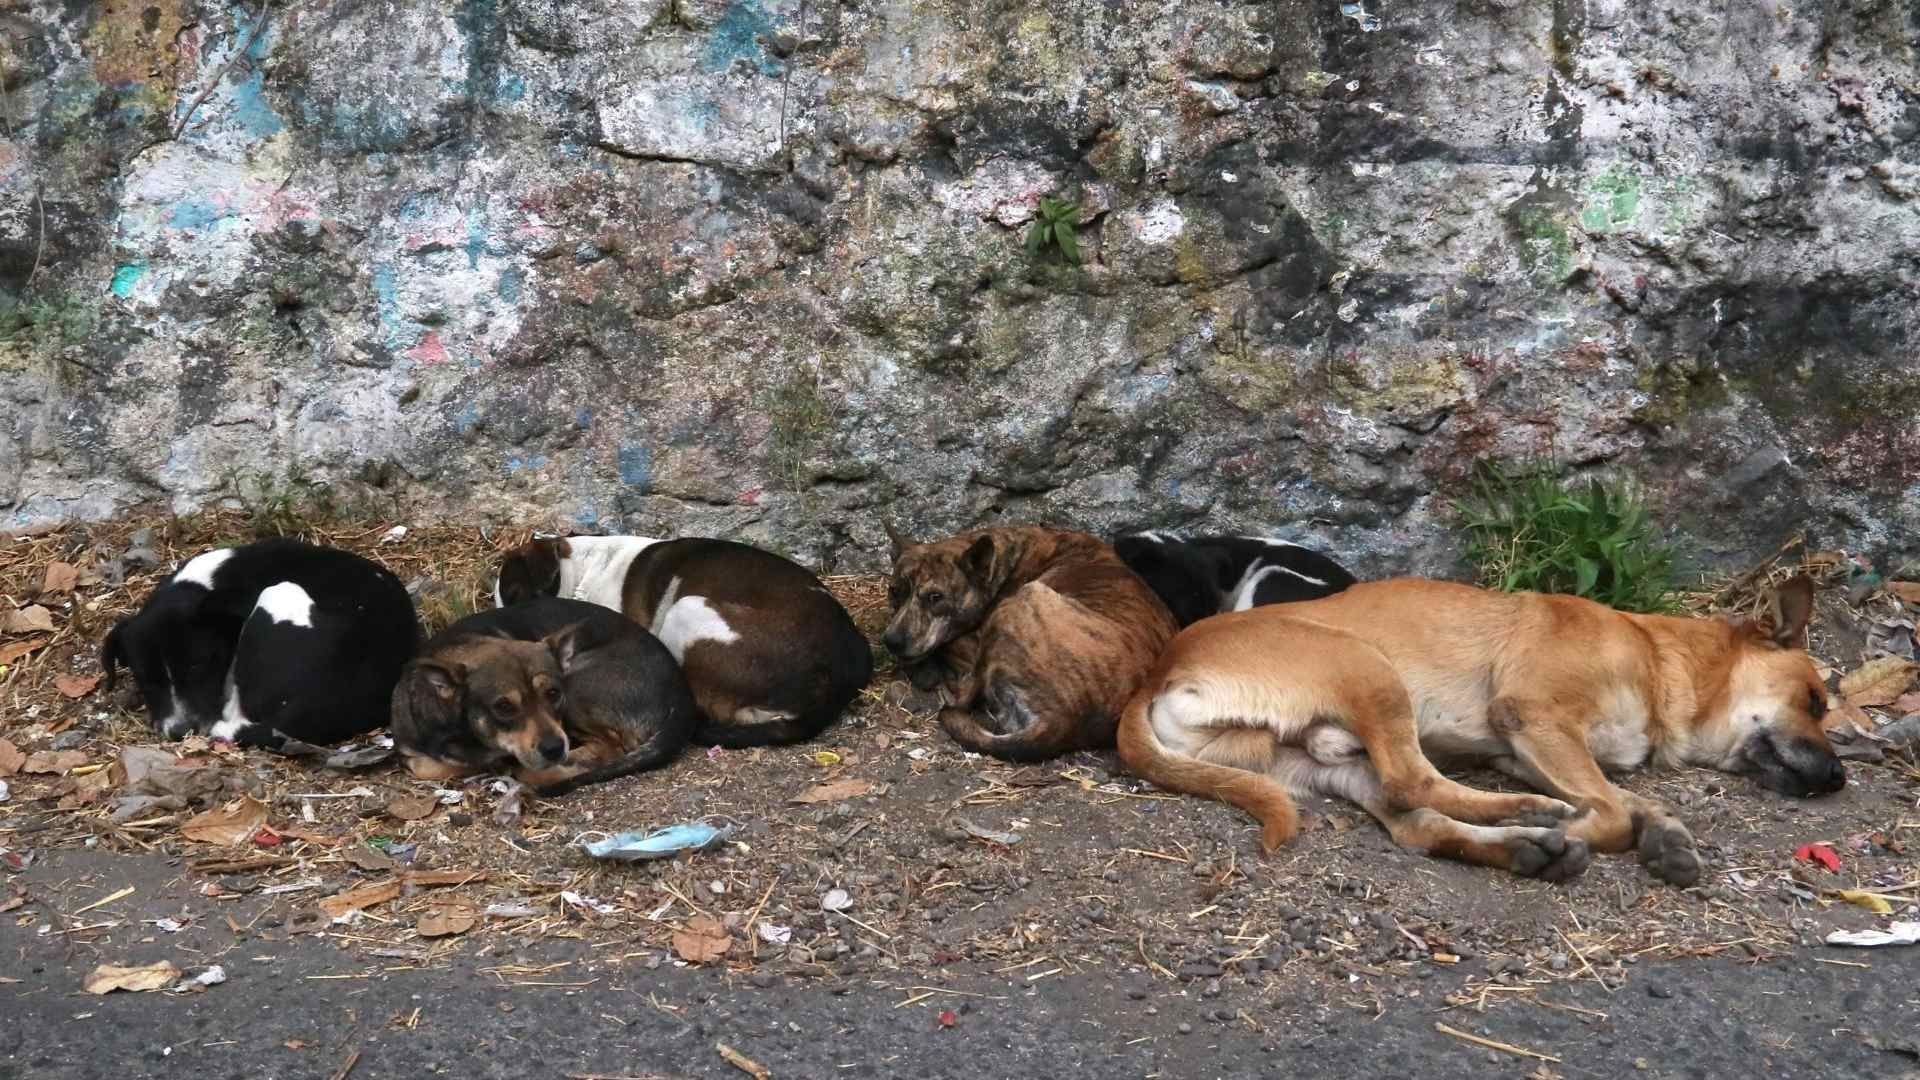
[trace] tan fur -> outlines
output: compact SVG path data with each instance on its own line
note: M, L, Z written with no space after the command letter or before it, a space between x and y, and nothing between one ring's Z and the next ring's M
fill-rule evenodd
M1625 614L1575 597L1497 593L1441 582L1403 579L1358 585L1334 597L1207 618L1178 636L1123 714L1118 748L1130 769L1166 788L1221 798L1256 815L1270 849L1294 835L1298 816L1288 791L1337 793L1362 804L1405 846L1554 879L1584 869L1587 847L1616 852L1636 846L1654 874L1685 885L1700 873L1691 835L1663 805L1613 786L1603 773L1655 761L1752 772L1784 790L1827 790L1839 772L1818 721L1825 689L1798 642L1810 611L1811 589L1803 582L1782 590L1769 617L1754 624ZM1462 787L1438 774L1430 760L1488 763L1556 797L1494 795ZM1561 829L1534 823L1488 827L1501 819L1561 816L1578 811Z
M1101 540L1084 533L1038 527L981 529L934 543L912 544L895 539L893 614L884 640L907 664L917 686L940 688L948 706L941 712L942 727L967 748L1015 760L1036 760L1077 749L1110 746L1119 712L1176 628L1162 601Z

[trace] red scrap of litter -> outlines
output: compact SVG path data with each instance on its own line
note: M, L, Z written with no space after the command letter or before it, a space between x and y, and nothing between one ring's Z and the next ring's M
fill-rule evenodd
M1813 843L1800 846L1795 852L1796 861L1817 862L1831 872L1838 873L1842 867L1840 858L1827 843Z
M946 1028L954 1028L957 1024L958 1018L956 1013L952 1010L943 1010L938 1015L938 1021L941 1027Z
M269 847L278 846L282 841L282 837L270 828L262 825L253 837L254 844L263 847Z

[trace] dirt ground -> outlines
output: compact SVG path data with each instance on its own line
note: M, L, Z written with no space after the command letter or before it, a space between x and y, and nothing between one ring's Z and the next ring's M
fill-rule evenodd
M341 971L470 966L504 983L564 985L661 965L702 964L748 984L890 978L921 1008L942 1006L941 980L989 974L1030 983L1087 972L1198 988L1377 1013L1445 971L1445 1005L1485 1010L1582 981L1618 990L1643 962L1699 955L1755 963L1807 948L1856 963L1819 943L1828 931L1883 925L1889 920L1839 893L1860 889L1908 920L1920 895L1920 771L1910 754L1856 735L1847 788L1821 800L1787 800L1739 778L1702 771L1635 775L1626 786L1669 800L1696 831L1709 869L1698 887L1678 891L1651 880L1630 857L1603 857L1570 885L1543 884L1400 852L1357 807L1309 802L1307 831L1276 855L1261 854L1252 821L1222 804L1167 796L1125 776L1109 752L1020 768L961 752L885 669L851 714L812 745L748 751L692 750L673 767L549 800L512 798L486 778L447 788L411 779L392 759L347 769L193 741L164 745L175 769L199 770L199 797L182 806L127 803L129 750L159 745L139 713L97 681L96 642L176 561L208 546L244 540L255 523L231 514L131 520L0 542L0 659L0 781L0 909L20 934L65 937L80 973L100 964L173 963L186 978L240 949L251 953L293 936L337 946ZM425 618L443 624L480 602L493 554L521 538L448 527L416 529L392 543L380 524L320 534L383 562L419 588ZM1836 586L1823 591L1813 650L1838 678L1913 624L1897 597ZM734 830L722 845L660 862L606 863L587 857L580 841L700 819ZM881 578L830 579L870 637L885 619ZM138 878L94 857L54 879L20 874L39 860L77 851L137 855ZM190 899L166 916L139 907L140 897L187 883ZM1828 844L1836 870L1795 855L1806 844ZM565 962L536 960L553 941L578 945ZM1870 705L1858 714L1869 729L1898 715Z

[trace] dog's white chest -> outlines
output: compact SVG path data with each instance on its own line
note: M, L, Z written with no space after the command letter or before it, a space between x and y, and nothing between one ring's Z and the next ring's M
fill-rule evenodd
M1648 734L1649 715L1645 704L1635 692L1625 688L1618 688L1599 702L1593 721L1587 732L1587 745L1595 760L1604 770L1623 771L1638 767L1648 759L1652 750L1652 742Z

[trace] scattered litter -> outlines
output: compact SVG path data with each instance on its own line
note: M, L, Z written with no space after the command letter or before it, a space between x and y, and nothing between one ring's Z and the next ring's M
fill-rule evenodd
M493 816L494 823L504 828L517 828L524 813L525 787L514 780L497 780L490 786L493 791L501 796L496 806Z
M1826 944L1861 947L1875 947L1920 944L1920 922L1895 922L1885 929L1872 929L1860 931L1833 931L1824 939Z
M1876 914L1889 915L1893 913L1892 905L1882 895L1864 890L1846 889L1837 891L1834 895L1847 902L1866 909Z
M4 866L9 872L20 872L30 867L34 860L34 854L31 850L25 851L15 851L0 847L0 866Z
M619 910L616 906L569 890L561 892L561 898L568 904L578 908L583 908L604 915L614 914Z
M209 987L222 984L227 981L227 975L222 965L212 965L197 975L180 981L169 990L173 993L193 993L202 992Z
M491 903L483 911L484 916L491 918L518 918L535 917L543 913L543 909L523 898L513 900Z
M166 933L177 933L186 928L186 924L174 919L162 917L154 920L150 920L151 924Z
M78 580L78 568L68 562L57 561L47 564L40 595L60 595L73 592Z
M820 750L807 755L817 766L828 767L838 764L842 761L842 756L833 750Z
M684 961L694 964L708 963L719 959L731 950L733 941L725 926L712 918L704 915L687 920L685 929L674 933L672 939L673 951Z
M860 779L843 779L815 785L795 797L790 801L797 804L813 804L839 801L865 795L873 791L875 786L871 781Z
M949 1009L940 1011L937 1018L940 1027L949 1029L957 1026L958 1020L958 1015L954 1010Z
M366 768L386 762L393 757L394 752L390 745L385 747L375 745L371 746L338 750L329 754L321 764L326 768L344 771L351 771Z
M762 922L757 925L757 933L760 939L771 944L780 945L789 945L792 937L792 927L783 926Z
M821 899L820 903L822 910L832 912L843 912L852 907L852 901L850 895L845 889L835 888L828 891Z
M1022 839L1021 833L992 830L978 825L963 817L956 816L952 819L955 826L970 836L1001 845L1010 846L1020 843Z
M28 774L64 774L87 763L87 756L82 752L74 750L63 751L40 751L29 755L19 771Z
M159 990L174 984L181 976L181 971L170 962L162 961L151 965L126 967L110 965L99 965L87 976L82 987L89 994L103 995L116 990L139 991Z
M67 674L60 674L55 677L54 684L59 693L68 699L79 699L92 692L99 684L104 676L99 674L83 676Z
M437 906L420 916L415 928L421 938L436 938L463 934L472 929L478 918L476 911L471 905L461 902L455 902Z
M602 840L581 843L582 849L593 858L630 862L666 858L682 852L694 852L710 849L728 838L735 829L730 825L717 827L700 821L674 825L650 833L630 832L617 833Z
M222 806L195 816L181 825L181 834L187 839L222 846L230 846L247 842L264 826L267 816L267 806L249 796L243 796Z
M17 749L13 743L5 739L0 739L0 776L9 776L18 773L26 761L26 755Z
M0 803L6 802L10 797L10 785L5 781L0 781Z
M52 638L42 636L11 643L0 647L0 670L30 654L46 644Z
M311 878L298 881L267 886L259 890L261 895L276 895L309 890L321 887L325 883L319 878Z
M365 844L353 844L342 853L347 862L359 869L370 872L392 871L399 865L392 857Z
M409 530L406 525L395 525L384 533L379 540L379 544L393 544L401 542L406 536Z
M1822 843L1803 844L1795 851L1794 856L1797 861L1818 863L1831 872L1838 873L1842 868L1841 860L1829 844Z
M458 805L464 801L465 796L462 791L442 788L436 789L434 793L440 805L452 806Z

